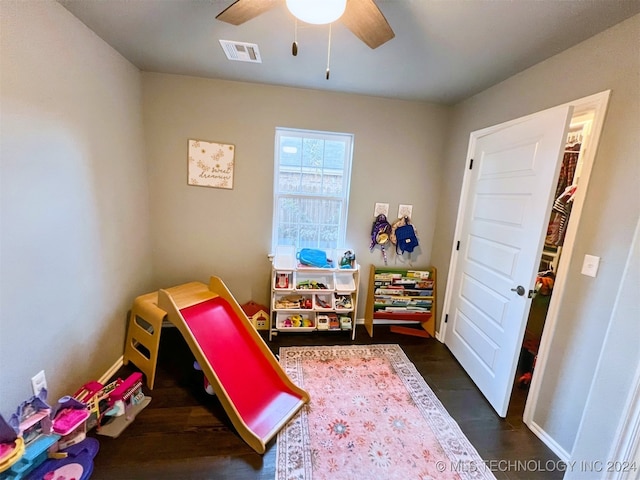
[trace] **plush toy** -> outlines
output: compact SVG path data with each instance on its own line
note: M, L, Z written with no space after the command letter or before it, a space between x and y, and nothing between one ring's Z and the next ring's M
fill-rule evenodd
M291 323L293 327L300 327L302 324L302 317L299 315L295 315L291 316Z

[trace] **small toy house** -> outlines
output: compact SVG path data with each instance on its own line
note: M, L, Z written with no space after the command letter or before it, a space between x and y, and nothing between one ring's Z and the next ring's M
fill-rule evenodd
M250 301L240 306L245 313L253 325L256 330L269 330L270 326L270 316L268 308L253 301Z
M87 422L91 414L87 405L72 397L67 396L60 399L55 413L53 419L53 431L62 437L58 440L57 449L62 450L81 442L86 438Z
M14 444L11 460L3 463L2 470L7 470L0 478L15 479L27 478L29 473L47 459L48 451L58 440L60 436L52 432L52 422L50 416L51 408L46 402L47 391L43 389L39 394L20 404L7 423L16 433L20 440ZM9 431L5 429L5 436ZM6 449L6 445L0 451ZM19 451L15 452L18 447Z
M50 416L51 408L46 402L47 391L43 389L38 395L33 397L19 405L15 413L9 421L12 426L17 427L20 435L23 439L25 447L42 435L49 435L52 430L52 424Z
M143 409L147 407L151 400L151 397L145 396L142 390L142 374L136 371L124 380L119 379L111 384L116 386L107 392L100 405L101 411L101 417L97 433L103 435L115 438L119 436Z

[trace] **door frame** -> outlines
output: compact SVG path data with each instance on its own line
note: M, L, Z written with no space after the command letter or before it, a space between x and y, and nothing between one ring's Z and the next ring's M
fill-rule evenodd
M572 118L593 112L593 122L589 138L584 148L583 161L580 179L580 188L577 189L571 214L567 227L562 253L558 266L559 273L556 277L538 353L536 366L529 389L523 417L524 423L550 448L562 459L566 461L570 458L570 453L561 448L557 442L535 423L534 417L542 383L544 378L548 355L551 347L551 340L556 329L559 309L562 304L564 290L567 283L567 270L573 256L574 245L582 211L587 193L592 170L606 114L607 106L611 91L607 90L554 107L574 106ZM456 250L456 242L460 235L461 228L460 221L464 216L468 201L471 175L468 164L479 138L524 121L540 112L472 132L469 141L456 224L452 245L448 275L440 321L440 327L435 338L446 344L447 326L445 319L451 304L451 292L453 284L453 274L456 270L458 258Z

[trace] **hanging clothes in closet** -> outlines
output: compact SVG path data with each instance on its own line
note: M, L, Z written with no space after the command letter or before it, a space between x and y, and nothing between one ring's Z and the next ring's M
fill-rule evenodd
M558 246L562 246L563 244L567 226L575 193L577 187L574 183L574 179L578 162L581 146L580 142L567 147L564 154L558 182L555 194L555 199L547 231L547 235L545 241L546 245Z

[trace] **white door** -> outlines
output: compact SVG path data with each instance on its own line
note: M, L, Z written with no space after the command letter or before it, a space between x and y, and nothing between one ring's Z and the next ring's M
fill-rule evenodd
M571 115L572 107L558 107L497 126L472 133L469 151L472 163L464 182L468 187L460 211L454 244L456 251L455 266L450 278L449 306L445 342L500 416L506 416L507 409L531 302L529 292L533 290L556 185Z

